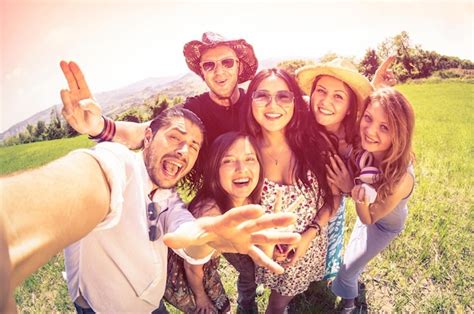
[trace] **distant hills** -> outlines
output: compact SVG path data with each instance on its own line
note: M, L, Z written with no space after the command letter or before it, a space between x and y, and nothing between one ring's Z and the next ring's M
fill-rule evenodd
M125 111L134 106L142 105L149 98L158 94L165 95L169 98L173 98L177 96L187 97L202 93L208 90L206 85L200 77L193 73L189 73L182 76L148 78L114 90L94 94L95 98L102 108L103 114L110 117L113 117ZM28 124L36 125L38 121L42 120L49 124L51 111L55 108L59 114L63 105L55 104L48 108L39 112L24 120L15 124L1 134L0 132L0 142L25 130ZM275 66L282 60L273 59L261 60L258 68L266 68Z
M104 115L112 117L125 111L131 107L141 105L147 99L155 95L160 94L166 95L170 98L177 96L181 96L186 97L201 93L208 89L202 79L193 73L189 73L180 77L171 77L149 78L142 80L118 89L94 94L95 98L102 108ZM57 104L41 111L26 119L15 124L4 132L0 134L0 141L17 134L25 130L28 124L35 125L38 121L42 120L49 124L51 112L55 107L59 114L62 108L62 104Z

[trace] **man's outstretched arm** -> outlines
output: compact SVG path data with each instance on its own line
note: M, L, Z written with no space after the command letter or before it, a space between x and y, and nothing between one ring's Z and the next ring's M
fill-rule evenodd
M10 287L11 291L27 277L65 247L83 237L105 218L109 210L110 194L108 184L100 166L93 157L85 153L74 153L53 162L41 168L10 176L0 178L1 203L0 214L0 223L4 228L3 233L10 259L10 269L9 274L11 282Z

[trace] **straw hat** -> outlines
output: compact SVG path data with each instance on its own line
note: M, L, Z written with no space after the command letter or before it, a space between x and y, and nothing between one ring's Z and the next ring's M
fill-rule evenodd
M373 89L372 85L366 77L359 73L354 64L349 60L340 58L336 58L330 62L307 66L300 68L296 73L296 78L299 86L303 92L309 96L311 96L311 89L315 78L322 75L326 75L334 77L346 83L353 91L357 98L358 117L360 117L365 102Z
M247 81L253 78L257 70L258 62L253 50L253 47L243 39L229 40L218 34L211 32L205 32L202 37L202 41L196 41L198 40L191 41L185 44L183 51L188 67L195 73L201 76L200 61L202 55L206 50L222 45L228 46L234 50L240 63L242 66L242 70L239 74L238 81L240 83Z

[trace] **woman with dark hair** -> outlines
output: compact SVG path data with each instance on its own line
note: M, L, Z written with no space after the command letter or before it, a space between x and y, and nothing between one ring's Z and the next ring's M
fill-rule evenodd
M312 281L320 280L324 277L327 242L327 233L326 226L333 212L333 204L339 204L339 195L334 199L326 178L324 153L328 148L325 140L315 135L310 144L305 132L309 113L295 80L286 72L280 69L261 70L250 83L241 121L246 121L245 131L255 137L263 159L263 173L265 177L262 190L262 204L270 211L276 211L274 204L278 194L282 195L281 204L278 208L287 208L298 199L302 199L301 204L294 210L298 217L293 229L303 237L297 245L283 246L278 245L266 250L275 259L286 266L285 273L281 275L272 274L257 266L257 282L262 283L271 290L267 309L267 313L283 313L288 304L294 296L305 291ZM310 155L307 154L307 145L317 145L318 149Z
M195 217L220 215L234 207L249 204L258 204L263 180L263 175L261 169L261 159L254 139L242 133L234 132L229 132L218 137L211 146L204 167L205 174L202 187L198 192L188 208ZM165 297L167 301L179 309L187 313L225 313L230 311L230 302L226 295L217 270L219 263L219 257L214 257L207 263L203 265L190 265L180 257L170 250L168 260L168 276Z
M298 70L296 78L300 87L310 98L311 121L307 127L311 135L316 134L325 138L330 145L330 162L327 169L330 181L338 187L342 195L349 196L353 183L353 168L350 164L350 157L356 142L359 118L362 113L362 109L370 93L373 89L369 80L359 73L356 67L349 60L337 58L330 62L307 66ZM342 196L337 213L330 221L328 227L329 240L325 279L332 281L337 274L342 263L342 253L344 241L345 210L346 206L345 200ZM308 146L309 150L319 148Z

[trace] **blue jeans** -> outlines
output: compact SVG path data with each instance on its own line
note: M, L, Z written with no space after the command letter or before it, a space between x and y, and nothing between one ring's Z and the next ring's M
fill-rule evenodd
M237 282L238 294L238 312L247 313L258 313L256 301L256 292L255 269L255 265L252 259L247 255L236 253L224 253L223 255L230 264L237 270L239 274Z

